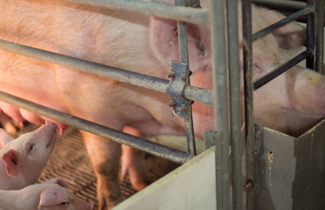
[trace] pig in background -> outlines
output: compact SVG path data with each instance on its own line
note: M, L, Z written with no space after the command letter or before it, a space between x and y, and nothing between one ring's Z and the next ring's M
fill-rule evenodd
M65 210L92 210L94 205L92 202L89 203L78 198L69 191L67 183L63 180L59 178L55 178L47 181L41 184L37 184L31 185L20 190L0 190L0 210Z
M56 140L56 124L48 122L42 126L35 131L28 133L22 135L16 139L14 139L2 129L0 129L0 190L16 190L21 189L29 185L34 184L42 172L53 150Z
M30 0L0 0L0 38L6 40L100 63L162 78L169 74L172 60L179 60L176 21L157 18L135 13L101 8L53 0L36 1ZM54 109L68 113L119 130L127 126L133 127L146 134L155 135L165 134L184 135L184 121L171 116L168 106L170 97L164 94L60 66L1 51L0 62L3 66L0 70L0 90ZM325 100L320 96L325 87L325 78L315 72L296 66L261 88L254 92L254 114L256 123L293 135L299 135L325 117ZM118 187L117 176L122 146L112 141L81 131L98 180L97 193L100 209L106 207L110 208L122 201L123 197ZM293 22L252 43L253 45L253 68L255 81L288 60L291 52L300 49L305 40L305 28ZM211 63L210 32L208 28L188 24L189 67L193 73L190 80L193 86L212 89L212 70ZM202 138L204 131L214 129L213 108L196 102L193 106L194 131L197 137ZM283 18L279 13L252 6L253 33ZM26 120L40 126L46 119L27 111L0 102L1 110L17 122ZM128 165L136 166L128 169L131 180L140 180L144 183L135 182L135 188L140 189L147 184L139 176L141 168L135 153L128 151ZM201 0L202 8L209 8L209 1ZM57 123L62 133L66 125Z

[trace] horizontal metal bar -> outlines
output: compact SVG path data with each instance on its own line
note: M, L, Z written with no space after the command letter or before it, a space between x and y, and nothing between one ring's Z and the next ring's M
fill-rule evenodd
M64 0L62 1L72 2L90 5L95 6L99 6L112 9L118 9L135 12L141 13L143 14L156 16L164 18L173 19L206 26L209 27L208 9L188 8L181 6L176 6L153 2L149 2L134 0Z
M309 13L313 12L313 7L311 6L309 6L279 21L274 24L271 25L257 32L252 35L252 40L254 41L259 38L266 35L279 28L285 25L290 22L294 21L295 20L299 17L303 15L309 14Z
M272 80L292 67L307 57L313 53L309 51L304 51L295 57L277 68L271 72L254 83L254 90L256 90L259 88Z
M184 152L162 145L137 137L124 133L120 131L109 128L99 124L95 123L70 115L66 113L55 110L14 96L0 91L0 100L1 100L14 106L19 107L34 113L76 128L82 130L86 131L105 138L110 139L116 142L127 145L154 155L168 159L177 162L182 163L186 162L193 157Z
M292 11L297 11L302 9L306 7L307 6L306 2L289 1L279 0L252 0L252 3L262 6L267 7L271 9L279 10Z
M90 73L109 78L120 81L154 90L166 93L169 82L168 80L150 76L143 74L113 67L72 57L39 49L6 41L0 39L0 49L25 56L52 63ZM187 86L184 91L184 96L189 99L193 100L212 106L212 90L207 90L199 88Z

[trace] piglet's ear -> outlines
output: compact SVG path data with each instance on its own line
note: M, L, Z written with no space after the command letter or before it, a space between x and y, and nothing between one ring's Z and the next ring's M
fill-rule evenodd
M9 142L13 140L14 140L5 130L1 129L0 130L0 149L1 149Z
M18 152L12 149L11 149L3 155L3 159L6 164L6 171L8 175L13 176L13 177L18 175L20 172L20 162Z
M68 188L68 185L63 179L59 178L53 178L51 179L50 179L44 182L45 183L57 184L62 187L67 188Z
M38 208L40 210L44 210L49 208L47 207L56 206L61 206L68 205L68 198L64 191L59 185L55 184L54 184L42 192L40 196L40 200Z

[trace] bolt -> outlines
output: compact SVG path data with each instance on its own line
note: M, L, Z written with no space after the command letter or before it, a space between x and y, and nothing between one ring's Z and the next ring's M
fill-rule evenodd
M176 105L176 103L173 99L168 105L168 107L175 107Z
M165 77L170 78L174 78L175 77L175 73L176 72L172 71Z

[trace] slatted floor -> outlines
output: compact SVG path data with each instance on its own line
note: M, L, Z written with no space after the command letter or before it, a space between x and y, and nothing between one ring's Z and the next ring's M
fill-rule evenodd
M92 200L95 204L95 210L98 209L98 203L96 199L96 179L85 147L79 131L73 128L68 128L65 132L63 136L59 136L54 150L45 168L38 181L39 183L55 177L61 177L67 182L71 191L77 196L88 201ZM158 179L179 166L179 165L170 161L148 154L144 154L144 159L146 164L146 168L149 178L152 182ZM127 176L125 180L119 182L122 193L127 197L131 196L136 192L131 185L128 176ZM18 133L29 132L38 128L33 125L29 124L21 131Z

